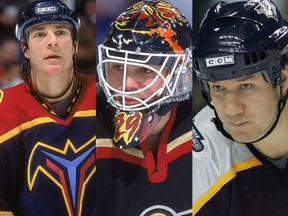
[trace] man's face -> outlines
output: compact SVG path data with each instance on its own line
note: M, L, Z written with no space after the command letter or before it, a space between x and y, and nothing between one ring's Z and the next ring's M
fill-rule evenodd
M28 48L24 55L30 60L31 69L32 73L43 76L57 74L65 72L68 70L72 70L73 65L72 58L75 51L73 47L73 43L70 30L68 24L58 23L50 23L48 24L43 24L35 26L30 28L28 34Z
M106 77L109 84L114 88L120 91L124 91L130 95L125 98L125 105L131 106L132 105L139 104L139 101L136 99L143 101L149 98L148 102L149 101L153 101L158 97L154 94L158 90L163 86L164 80L168 74L169 70L170 69L164 68L161 73L163 77L161 79L161 75L159 75L152 69L148 67L142 66L131 65L127 65L126 76L124 70L125 72L124 64L118 63L108 63L106 70ZM161 66L155 65L145 65L151 67L158 71L160 70ZM123 104L122 98L117 96L117 101Z
M265 81L261 73L257 73L246 77L229 80L214 82L209 82L211 97L218 115L225 128L234 139L239 142L250 142L258 139L264 135L269 130L275 119L277 113L277 109L279 98L279 88L273 88L272 84Z

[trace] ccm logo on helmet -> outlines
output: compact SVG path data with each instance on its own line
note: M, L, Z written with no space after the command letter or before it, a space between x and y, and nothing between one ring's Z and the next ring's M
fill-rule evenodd
M37 8L35 12L37 13L35 14L42 14L49 13L57 11L57 8L54 6L50 6L52 7L47 7Z
M233 54L228 56L224 56L212 58L207 58L205 59L206 65L207 67L211 67L224 65L228 65L233 64L235 63Z

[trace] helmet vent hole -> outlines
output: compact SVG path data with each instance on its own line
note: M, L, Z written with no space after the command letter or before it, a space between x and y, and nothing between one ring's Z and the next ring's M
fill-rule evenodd
M257 53L253 52L251 55L252 61L253 63L257 63L258 61Z
M250 65L251 63L250 55L247 53L245 53L244 56L244 60L246 64L246 65Z
M264 60L266 57L266 55L264 51L263 50L259 50L261 51L258 51L258 55L260 60Z
M259 50L261 51L250 53L245 53L244 56L244 60L246 65L254 64L265 59L266 57L266 55L264 51L263 50Z

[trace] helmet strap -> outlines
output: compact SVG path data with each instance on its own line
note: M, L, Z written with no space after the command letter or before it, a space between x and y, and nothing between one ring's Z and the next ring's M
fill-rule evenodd
M72 58L74 59L72 59L73 63L73 72L76 73L77 69L77 62L76 49L77 39L73 39L72 37L73 41L73 45L74 53Z

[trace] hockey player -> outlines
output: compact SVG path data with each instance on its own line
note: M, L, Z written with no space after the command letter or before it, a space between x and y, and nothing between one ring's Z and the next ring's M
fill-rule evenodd
M60 1L56 0L41 0L32 2L23 12L16 27L16 36L21 42L23 53L22 75L25 82L14 87L0 91L0 215L84 215L95 215L95 173L96 169L95 162L95 109L96 105L95 98L95 75L78 74L75 70L76 66L75 57L78 46L78 34L80 27L80 23L76 14Z
M192 115L191 91L192 93L191 29L187 19L177 8L164 1L146 1L138 2L119 15L117 19L111 24L104 41L99 47L99 57L98 74L100 85L97 89L97 128L96 132L97 138L96 146L97 164L97 215L187 215L191 215L192 197L192 175L191 157L192 145L191 141Z
M194 61L193 65L197 75L203 85L203 92L209 105L199 112L194 118L193 133L193 215L214 216L225 216L286 215L288 211L288 175L287 171L288 147L287 143L288 138L287 127L288 109L285 105L287 100L288 80L287 50L288 38L288 27L274 3L269 0L251 0L231 3L220 2L213 6L205 15L196 40L193 52Z

